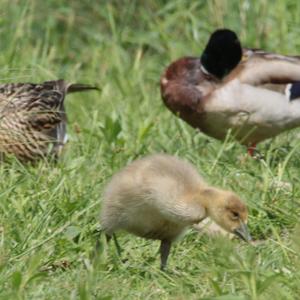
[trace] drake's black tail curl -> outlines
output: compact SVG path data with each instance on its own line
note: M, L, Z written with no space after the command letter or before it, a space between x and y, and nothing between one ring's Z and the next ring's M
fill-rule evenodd
M288 84L286 90L286 94L290 101L292 101L300 98L300 82L293 82L295 83Z

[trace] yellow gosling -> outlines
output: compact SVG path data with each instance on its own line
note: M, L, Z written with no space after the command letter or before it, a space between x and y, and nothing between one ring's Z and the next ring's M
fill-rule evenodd
M123 230L143 238L160 240L161 269L165 269L170 249L171 243L189 227L200 222L208 216L225 230L236 235L245 240L251 239L247 229L247 219L248 215L246 206L237 195L232 192L208 186L199 174L194 166L187 162L173 156L162 154L156 154L133 162L113 176L105 190L102 206L101 217L101 225L108 238L115 237L114 233L119 230Z

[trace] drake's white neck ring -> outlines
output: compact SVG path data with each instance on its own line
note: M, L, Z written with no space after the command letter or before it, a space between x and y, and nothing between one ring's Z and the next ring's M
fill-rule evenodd
M200 68L202 72L206 75L210 75L210 74L205 68L202 64L200 67Z

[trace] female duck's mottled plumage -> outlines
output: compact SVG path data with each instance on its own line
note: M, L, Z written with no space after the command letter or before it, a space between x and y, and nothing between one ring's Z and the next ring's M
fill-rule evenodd
M284 131L300 125L300 56L284 56L253 49L242 49L235 34L229 30L218 30L211 36L208 46L214 40L213 46L219 51L213 51L207 46L200 59L196 57L183 57L168 66L161 79L161 92L164 103L171 111L192 126L217 139L224 139L230 129L237 140L243 144L250 146L271 137L275 136ZM224 39L216 39L220 34ZM227 59L230 63L226 63Z
M22 161L29 161L33 162L51 155L58 156L67 139L66 130L66 115L64 105L64 99L67 93L94 89L98 89L92 86L80 84L69 84L63 80L49 81L40 84L22 83L0 84L0 152L3 154L12 154Z

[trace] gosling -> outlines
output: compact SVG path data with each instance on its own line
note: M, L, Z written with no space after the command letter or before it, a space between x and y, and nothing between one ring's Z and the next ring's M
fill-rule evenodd
M208 186L199 174L194 166L187 162L173 156L162 154L155 154L135 161L113 176L105 190L101 213L101 226L108 240L113 236L116 242L114 233L119 230L123 230L143 238L161 240L160 248L161 270L165 269L172 242L178 238L188 227L197 224L207 217L209 217L227 231L234 234L247 241L251 240L247 227L247 221L248 215L246 206L237 195L232 192L223 190Z

